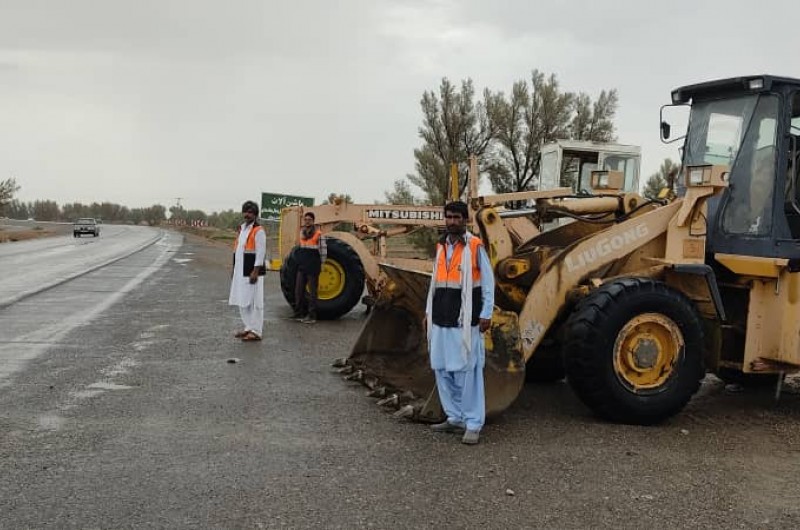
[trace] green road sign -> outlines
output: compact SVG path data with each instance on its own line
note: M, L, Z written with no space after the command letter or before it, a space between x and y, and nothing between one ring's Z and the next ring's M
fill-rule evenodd
M261 218L267 220L276 221L280 221L280 212L282 208L301 205L306 206L314 206L314 198L295 196L291 195L268 193L262 193L261 208Z

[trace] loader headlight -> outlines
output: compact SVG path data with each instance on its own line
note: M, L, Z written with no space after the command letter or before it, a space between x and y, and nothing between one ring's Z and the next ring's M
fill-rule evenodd
M689 175L689 185L693 186L697 186L702 185L703 181L703 172L702 168L691 168Z
M685 181L687 186L706 186L711 184L711 180L712 166L705 165L703 166L691 166L686 168L686 179Z

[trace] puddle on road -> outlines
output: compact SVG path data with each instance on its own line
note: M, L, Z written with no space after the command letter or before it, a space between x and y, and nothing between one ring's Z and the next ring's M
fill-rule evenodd
M78 399L88 399L103 393L103 390L85 390L81 391L76 391L69 394Z
M52 431L56 431L60 429L63 425L66 420L62 417L54 414L48 414L37 417L37 422L40 429Z
M128 373L130 368L132 368L138 365L138 361L128 358L123 359L123 360L111 367L101 370L102 374L110 378Z
M133 343L132 344L133 349L138 352L145 350L147 348L152 345L157 343L157 341L153 341L146 340L142 341L137 341Z
M132 389L133 387L131 386L105 382L100 382L91 384L86 387L90 389L111 390L123 390Z

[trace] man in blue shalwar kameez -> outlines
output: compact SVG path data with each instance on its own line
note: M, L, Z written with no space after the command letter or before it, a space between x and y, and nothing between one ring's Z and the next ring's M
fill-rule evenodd
M445 422L431 426L435 432L464 432L462 443L477 444L485 418L485 401L483 371L485 360L484 332L490 328L495 286L492 267L482 241L467 231L468 208L464 202L455 201L445 205L446 234L437 245L437 251L426 309L426 323L428 334L431 367L434 371L440 401L447 418Z

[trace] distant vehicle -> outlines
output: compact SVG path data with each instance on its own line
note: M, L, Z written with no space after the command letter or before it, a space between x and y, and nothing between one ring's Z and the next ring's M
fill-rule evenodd
M73 225L73 236L76 238L84 234L92 234L94 238L100 235L100 228L94 218L79 218Z

